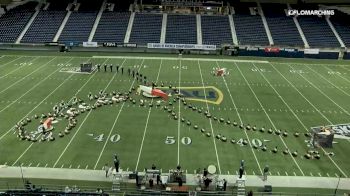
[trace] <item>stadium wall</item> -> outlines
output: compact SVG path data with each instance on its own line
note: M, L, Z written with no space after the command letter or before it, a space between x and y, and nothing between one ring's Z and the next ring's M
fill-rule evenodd
M284 48L272 47L239 47L236 52L229 53L225 51L225 49L218 48L217 50L183 50L183 54L191 54L214 55L225 55L248 56L271 57L298 58L303 58L326 59L338 59L339 55L339 51L333 50L305 49ZM180 50L176 49L163 49L142 47L134 45L127 45L121 44L110 47L106 47L102 46L94 47L83 47L79 45L73 46L67 46L69 51L84 52L102 52L135 53L150 53L173 54L178 54ZM0 50L22 50L55 51L59 51L59 46L56 42L56 44L47 45L39 44L0 44ZM350 52L345 52L343 59L350 59Z

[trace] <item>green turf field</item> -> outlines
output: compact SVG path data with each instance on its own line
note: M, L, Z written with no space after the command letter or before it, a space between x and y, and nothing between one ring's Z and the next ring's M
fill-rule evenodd
M0 164L40 167L99 169L106 163L112 165L113 154L117 153L123 170L142 170L154 164L164 171L175 168L178 163L190 174L209 165L215 165L219 174L236 174L241 160L245 160L246 171L248 175L260 175L265 165L269 165L271 175L285 175L334 177L339 176L350 177L349 140L335 139L336 143L332 149L317 149L320 153L321 159L306 159L302 156L309 150L305 141L310 139L303 135L314 126L350 123L350 62L320 61L281 59L261 59L261 61L242 61L206 59L186 59L159 57L155 58L147 57L108 57L63 55L53 56L22 56L6 54L0 57ZM97 94L100 90L121 92L125 92L141 83L128 76L127 68L137 70L159 86L163 83L167 92L169 85L179 88L186 100L186 105L180 100L173 101L175 94L168 100L156 108L156 100L146 99L132 90L131 96L137 103L129 101L105 105L80 114L77 118L78 124L63 138L58 137L58 132L63 131L67 125L66 119L60 116L53 132L56 141L32 142L18 139L14 125L24 119L29 118L33 121L24 127L28 131L36 131L40 120L32 117L53 111L52 107L62 101L71 103L75 95L89 105L93 105L97 101L88 99L88 93ZM82 74L61 72L89 61L99 63L118 64L124 66L124 74L114 72L94 72L90 74ZM213 76L210 72L219 67L228 69L229 75L222 77ZM238 124L256 126L257 130L245 130L233 125L234 121ZM288 136L267 133L270 128L274 131L279 130L288 132ZM298 156L285 155L281 152L288 148L290 152L298 151ZM226 142L216 138L217 135L226 136ZM335 156L326 156L323 152L334 152ZM143 107L140 106L140 98L147 101ZM204 115L206 110L212 115L210 119ZM260 142L267 147L267 151L262 150ZM275 154L271 152L275 146L279 151ZM296 132L300 132L299 138L292 135ZM34 136L39 139L43 136L38 134ZM247 141L247 145L239 144L243 141ZM265 132L259 131L264 126ZM172 111L164 110L165 106ZM149 103L153 103L153 107L149 107ZM225 122L219 122L221 117ZM177 119L172 116L173 111ZM253 149L254 144L259 146Z

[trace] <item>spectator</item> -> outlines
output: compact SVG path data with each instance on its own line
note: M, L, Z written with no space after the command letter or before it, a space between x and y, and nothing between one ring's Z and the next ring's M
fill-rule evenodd
M108 177L109 169L110 169L107 164L107 162L103 167L102 169L106 172L105 173L106 179Z

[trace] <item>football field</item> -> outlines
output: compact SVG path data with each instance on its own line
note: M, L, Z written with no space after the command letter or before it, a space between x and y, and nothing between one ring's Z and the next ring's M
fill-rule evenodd
M131 171L141 171L154 164L165 173L179 165L189 174L214 164L219 174L237 174L241 159L245 160L245 172L249 175L261 175L265 165L269 166L271 175L294 176L350 177L350 139L334 139L333 148L309 149L308 144L310 137L305 135L312 127L350 123L350 63L333 61L305 61L289 59L278 61L271 59L227 59L193 58L125 56L80 56L76 55L56 56L40 56L2 55L0 59L0 165L35 167L95 169L100 170L106 163L112 166L114 153L118 154L121 169ZM53 107L62 103L70 104L82 112L76 117L77 123L68 133L64 133L68 121L64 116L67 110L62 110L63 114L56 117L51 137L53 141L37 131L43 114L53 113ZM153 81L162 90L170 95L166 102L158 98L153 100L137 93L138 88L144 81L137 80L128 74L128 68L147 77L147 83ZM119 71L114 67L111 73L108 66L106 73L101 66L101 71L95 71L90 74L83 74L76 71L82 62L119 65ZM98 96L100 91L106 92L109 101L93 109L82 109L81 105L91 106L99 101L95 99L89 100L89 93ZM23 121L26 133L36 139L36 143L19 137L15 125ZM130 89L132 100L120 101L112 101L113 91L124 96ZM225 67L227 76L213 76L213 70ZM303 156L310 150L319 152L320 159L314 159L316 152L311 153L312 158L308 159ZM80 104L74 105L75 97L82 100ZM178 89L182 98L178 99L174 88ZM144 105L140 104L140 99L144 100ZM350 126L343 130L349 132ZM271 152L276 147L277 153ZM58 136L61 131L63 137ZM335 155L328 155L331 151Z

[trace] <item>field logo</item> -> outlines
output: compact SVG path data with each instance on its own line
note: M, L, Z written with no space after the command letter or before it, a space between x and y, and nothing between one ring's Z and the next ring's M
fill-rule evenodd
M185 98L186 100L202 102L214 104L218 105L222 102L223 98L223 93L217 88L213 86L206 86L202 87L177 87L180 91L181 96ZM167 87L159 87L159 89L160 89L169 95L169 94L173 93L173 90L172 90ZM205 89L205 93L207 94L204 94L204 88Z

